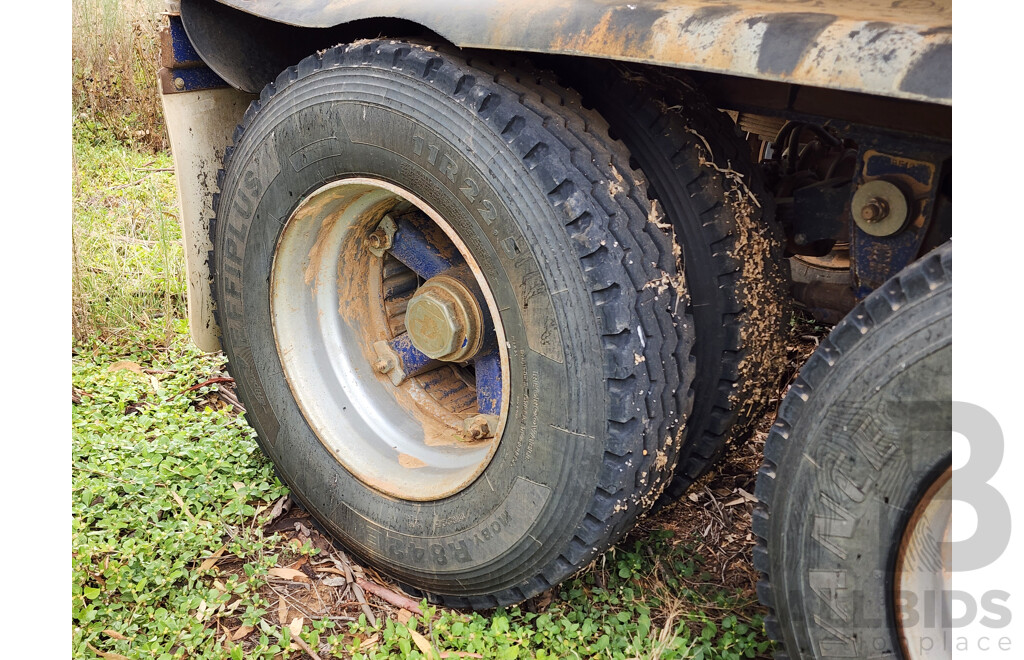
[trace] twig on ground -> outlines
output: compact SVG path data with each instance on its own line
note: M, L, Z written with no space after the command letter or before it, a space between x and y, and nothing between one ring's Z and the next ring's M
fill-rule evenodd
M110 191L119 190L131 187L139 184L144 181L146 177L144 176L137 180L130 183L113 186L108 188L104 189L105 192Z
M356 580L356 584L364 590L374 594L391 604L405 609L418 615L422 615L423 613L416 602L409 598L380 585L375 584L361 578Z
M318 654L303 640L300 635L296 635L291 638L298 646L314 660L322 660Z
M346 579L350 584L351 588L360 604L363 612L366 616L372 627L376 627L376 618L366 599L362 588L357 584L345 553L341 552L341 557L340 566L345 572Z
M234 379L230 377L214 377L195 385L182 390L179 394L183 394L200 388L207 385L221 383L234 382Z

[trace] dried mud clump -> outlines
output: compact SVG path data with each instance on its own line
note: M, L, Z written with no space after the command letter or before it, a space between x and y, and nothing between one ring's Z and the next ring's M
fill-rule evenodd
M757 416L767 409L778 389L780 376L787 363L786 347L792 313L788 275L782 253L782 240L773 218L774 205L766 193L755 194L743 173L736 171L728 161L723 165L716 162L708 141L693 129L688 129L701 143L700 165L716 171L722 178L724 204L731 207L735 221L728 253L737 270L736 298L742 310L739 314L740 345L741 355L737 369L737 378L729 398L731 404L738 407L739 419L728 432L726 447L745 437Z

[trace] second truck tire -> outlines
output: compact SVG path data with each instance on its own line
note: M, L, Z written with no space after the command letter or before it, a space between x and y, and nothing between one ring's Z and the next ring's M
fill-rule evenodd
M584 75L569 75L565 78L584 93L584 103L600 112L607 120L615 137L623 141L646 178L652 198L663 210L681 252L696 335L691 357L695 363L694 402L674 478L663 495L663 504L679 498L694 481L708 471L729 444L745 441L777 392L786 357L786 341L790 316L788 267L783 257L783 234L774 219L774 202L765 190L759 169L750 161L749 150L729 116L713 106L686 77L618 65L599 65Z
M950 532L952 401L952 251L949 242L918 260L871 294L839 323L806 363L783 402L765 447L765 459L757 481L753 528L759 540L753 554L755 567L764 573L758 588L759 599L773 611L766 619L767 631L784 645L777 658L801 659L841 657L949 657L948 638L944 638L941 618L950 612L935 600L949 593L950 557L943 558Z

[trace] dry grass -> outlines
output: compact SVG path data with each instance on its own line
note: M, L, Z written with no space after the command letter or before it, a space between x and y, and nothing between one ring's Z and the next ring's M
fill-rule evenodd
M117 335L159 319L168 328L173 318L183 316L183 258L175 211L173 174L167 172L170 166L165 129L157 90L158 38L163 0L76 0L72 7L73 216L72 229L72 335L79 340L92 335Z
M109 132L124 144L134 144L153 152L168 148L157 89L158 47L157 32L162 20L160 13L164 7L162 0L76 0L72 6L72 98L74 115L84 128L94 133Z

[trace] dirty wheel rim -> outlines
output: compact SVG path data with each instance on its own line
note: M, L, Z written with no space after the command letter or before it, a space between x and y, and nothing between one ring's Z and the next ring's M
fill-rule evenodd
M951 612L946 597L951 591L952 476L952 468L948 467L931 484L912 513L905 528L898 552L894 584L896 616L904 657L913 660L949 657L944 633L951 628Z
M509 380L506 342L495 299L477 263L452 226L419 197L389 182L370 178L350 178L331 182L307 194L288 219L278 239L271 274L271 311L276 346L287 382L306 420L325 448L351 473L369 487L395 498L422 501L442 499L464 489L480 475L498 448L507 417ZM415 320L416 331L404 327L406 319Z

